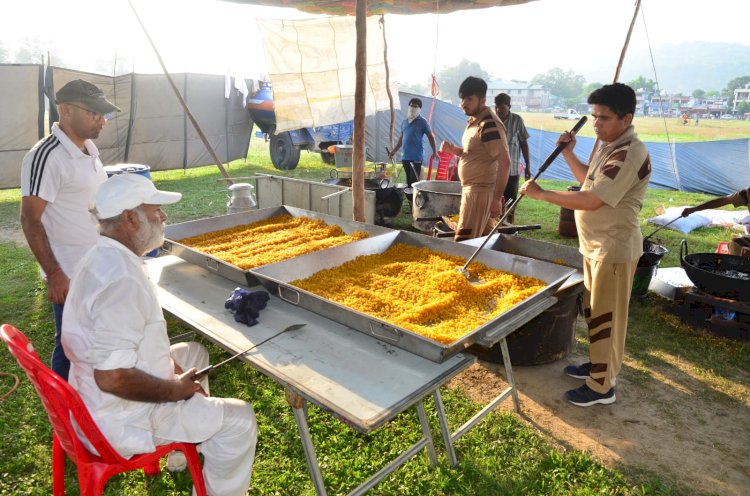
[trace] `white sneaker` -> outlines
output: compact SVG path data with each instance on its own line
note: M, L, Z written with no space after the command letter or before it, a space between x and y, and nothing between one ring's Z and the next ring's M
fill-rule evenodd
M168 454L166 468L171 472L180 472L185 470L187 466L187 461L185 456L182 451L174 451Z

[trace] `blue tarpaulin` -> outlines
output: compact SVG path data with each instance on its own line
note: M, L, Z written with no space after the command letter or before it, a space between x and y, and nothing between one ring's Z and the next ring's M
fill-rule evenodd
M743 139L687 143L662 143L646 142L652 162L651 188L703 193L722 196L750 186L750 138ZM459 145L467 119L462 110L453 104L437 100L432 118L432 127L438 147L443 139ZM369 160L384 162L388 160L385 149L388 144L389 125L390 119L389 112L381 112L367 118L366 143ZM533 172L554 150L559 133L529 128L529 147ZM560 155L550 166L541 178L577 182L563 159ZM423 100L422 116L428 119L432 102L431 97L399 92L401 109L407 109L409 100L414 96ZM575 153L585 164L596 139L588 137L578 137ZM393 143L400 137L400 123L407 117L403 110L395 110ZM426 158L430 149L426 138L424 144ZM635 119L636 133L639 128Z

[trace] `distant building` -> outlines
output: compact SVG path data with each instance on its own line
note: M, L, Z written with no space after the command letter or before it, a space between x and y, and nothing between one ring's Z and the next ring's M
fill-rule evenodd
M651 97L648 115L656 116L663 115L669 116L672 115L681 115L683 110L693 98L690 96L659 94L655 94Z
M750 104L750 83L747 83L744 88L738 88L734 90L734 98L732 111L737 112L739 104L744 102Z
M635 91L636 95L636 114L649 115L650 103L652 96L652 92L640 88Z
M716 97L707 97L709 98L696 99L691 99L686 106L682 108L683 111L688 113L693 118L696 114L704 117L708 116L717 117L727 112L728 106L728 101L726 98Z
M532 84L525 82L508 81L499 79L491 79L488 83L487 103L491 106L495 96L500 93L507 93L511 98L511 104L513 109L519 111L524 111L528 110L533 111L543 110L549 107L550 103L550 94L549 90L537 84Z

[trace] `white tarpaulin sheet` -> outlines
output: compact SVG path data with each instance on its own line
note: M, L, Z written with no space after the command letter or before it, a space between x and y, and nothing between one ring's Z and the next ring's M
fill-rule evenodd
M314 127L353 120L354 112L356 41L355 18L351 16L302 20L257 20L263 42L268 72L273 86L277 133L307 127ZM386 86L383 32L377 16L367 18L367 65L365 114L369 115L390 107ZM398 108L398 88L395 75L391 69L390 78L394 104Z

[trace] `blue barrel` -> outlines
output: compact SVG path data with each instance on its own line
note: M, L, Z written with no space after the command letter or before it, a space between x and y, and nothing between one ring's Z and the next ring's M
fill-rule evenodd
M150 170L150 166L144 165L135 165L125 164L119 166L122 173L133 173L141 175L151 180Z
M103 168L106 173L108 178L113 176L119 174L123 173L122 167L119 165L107 165L103 167Z

